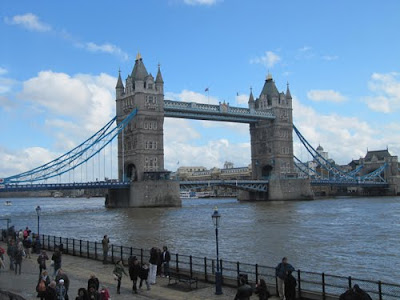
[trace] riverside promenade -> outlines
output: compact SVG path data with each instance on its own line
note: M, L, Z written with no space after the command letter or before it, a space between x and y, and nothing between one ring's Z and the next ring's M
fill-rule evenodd
M236 289L227 287L223 287L224 295L216 296L214 293L215 289L214 285L200 282L198 288L191 291L182 283L175 285L168 286L168 279L164 278L157 278L157 284L152 286L149 292L144 285L142 290L139 290L139 294L132 294L132 282L128 276L124 276L122 282L121 295L116 294L116 283L113 279L112 271L114 266L111 264L103 265L102 262L70 255L63 255L62 268L68 276L70 280L69 299L75 299L78 289L82 287L87 288L87 281L91 274L95 274L100 280L100 285L108 288L112 299L158 299L163 300L204 299L234 299ZM24 259L22 265L22 275L15 275L14 271L9 271L9 261L6 255L6 269L0 269L0 290L7 291L17 294L26 299L36 299L37 294L35 289L38 281L38 272L37 255L33 254L31 259ZM48 262L48 271L51 276L53 270ZM1 247L6 248L6 243L0 243ZM47 252L50 258L53 252ZM125 272L129 273L127 267ZM251 298L255 299L258 297L254 296ZM269 298L273 300L279 298Z

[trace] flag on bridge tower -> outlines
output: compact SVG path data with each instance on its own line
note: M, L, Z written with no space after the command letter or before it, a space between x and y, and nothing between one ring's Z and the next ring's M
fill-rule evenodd
M208 86L205 90L205 92L208 92L209 90Z

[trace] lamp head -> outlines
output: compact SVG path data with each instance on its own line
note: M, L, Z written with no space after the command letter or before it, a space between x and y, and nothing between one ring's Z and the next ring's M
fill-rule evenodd
M36 210L38 217L40 215L41 211L41 207L39 206L37 206L35 210Z
M212 215L212 218L215 228L219 228L221 215L219 214L217 206L216 208L215 206L214 211Z

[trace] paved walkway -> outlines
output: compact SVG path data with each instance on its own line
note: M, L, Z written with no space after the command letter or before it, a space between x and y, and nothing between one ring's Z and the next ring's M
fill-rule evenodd
M87 287L87 280L93 272L100 279L100 284L108 288L112 299L149 299L170 300L199 299L197 300L216 299L233 299L237 289L223 287L224 295L218 296L214 295L214 285L199 282L199 288L191 291L185 288L183 284L168 286L168 280L164 278L157 278L157 284L153 286L149 292L145 287L136 295L131 292L132 283L128 277L124 276L122 282L121 295L116 295L116 283L113 279L112 271L114 265L103 265L102 262L68 255L63 255L62 269L66 272L70 280L69 299L75 299L77 292L80 287ZM22 266L22 275L15 275L13 271L9 271L9 261L7 256L6 260L6 269L0 269L0 289L6 290L20 295L27 299L36 299L37 294L35 290L38 279L38 272L37 255L33 255L31 259L24 259ZM6 249L5 243L0 243L1 246ZM258 299L254 295L251 299ZM279 298L270 298L274 300ZM51 276L53 272L49 272Z

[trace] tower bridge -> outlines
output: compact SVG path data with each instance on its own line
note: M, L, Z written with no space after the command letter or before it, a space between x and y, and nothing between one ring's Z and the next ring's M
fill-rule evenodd
M343 171L313 148L293 124L292 96L288 84L285 92L279 92L271 75L267 76L259 96L255 97L251 89L247 108L231 106L226 102L215 105L196 103L189 101L175 101L164 99L164 82L159 65L155 79L147 70L140 54L138 54L132 71L123 83L120 72L116 86L116 116L95 134L87 140L65 154L50 162L26 172L0 179L0 191L16 191L68 189L87 189L104 188L108 189L106 204L110 207L136 207L181 206L180 188L193 188L218 185L236 188L240 190L238 198L243 201L309 199L314 196L310 186L353 186L373 188L390 188L395 194L400 184L397 157L383 157L384 164L379 164L382 154L377 153L359 161L359 165L349 172ZM164 169L164 121L165 117L240 123L249 124L251 147L251 178L244 180L213 180L190 182L171 180L169 171ZM83 166L87 166L90 160L94 169L95 165L93 157L105 152L105 147L110 145L114 138L117 138L118 156L118 179L92 182L75 182L75 170L80 167L82 179ZM293 132L297 135L303 145L313 157L315 164L328 175L328 179L315 174L310 176L305 163L299 161L295 164L293 150ZM69 182L61 182L61 175L73 174ZM300 176L303 172L308 176ZM53 182L58 178L59 182Z

